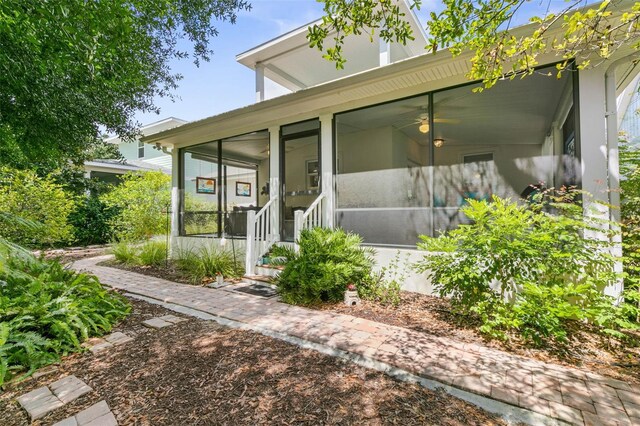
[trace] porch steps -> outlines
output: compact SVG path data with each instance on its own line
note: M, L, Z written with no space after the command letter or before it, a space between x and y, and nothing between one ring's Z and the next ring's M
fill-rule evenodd
M244 282L248 282L254 284L263 284L271 285L272 282L274 277L270 276L262 275L246 275L242 278Z
M279 267L272 267L265 265L261 265L263 266L256 266L255 268L256 274L257 276L276 277L280 274L281 270Z

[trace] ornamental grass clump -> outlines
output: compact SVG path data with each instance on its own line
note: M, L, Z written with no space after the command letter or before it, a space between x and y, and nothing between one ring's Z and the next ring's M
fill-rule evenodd
M337 302L343 299L346 286L351 283L357 284L370 279L373 265L373 250L361 246L362 240L360 236L338 229L334 230L321 228L315 228L308 230L303 230L298 241L299 251L295 254L291 253L284 269L275 281L283 301L294 304L308 305L323 302Z
M591 323L599 331L621 337L620 329L635 328L627 305L615 306L616 300L602 293L604 288L617 282L622 277L616 270L616 263L622 260L612 255L609 242L615 231L611 225L590 215L583 215L582 198L588 199L589 195L574 190L546 191L536 202L525 204L494 196L490 202L471 200L461 210L470 222L437 237L422 236L418 248L430 252L416 265L419 271L429 273L436 291L443 297L449 297L455 310L460 313L478 316L482 323L480 331L492 338L508 339L510 333L515 333L537 345L543 345L551 341L566 342L570 326L579 321Z
M225 277L232 277L236 278L243 275L243 265L240 259L244 259L244 254L234 252L209 246L206 246L199 249L187 248L177 249L176 256L173 261L177 269L187 274L194 283L200 283L204 280L214 278L219 274Z
M89 337L101 335L111 330L113 326L129 313L130 307L124 298L115 293L105 290L95 277L66 269L58 262L40 260L20 248L0 242L0 386L7 380L20 375L26 376L40 367L59 360L60 356L82 350L81 343Z

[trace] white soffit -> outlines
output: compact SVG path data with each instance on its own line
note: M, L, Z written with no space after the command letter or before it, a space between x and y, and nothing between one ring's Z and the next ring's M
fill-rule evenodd
M378 67L380 63L380 55L379 44L377 40L371 41L368 35L352 36L347 39L343 48L343 53L347 61L343 70L337 70L334 63L323 58L321 52L314 48L310 48L306 37L308 33L308 27L321 22L319 20L294 30L238 55L235 60L251 69L255 69L258 64L264 67L264 75L271 80L293 91L311 87ZM391 43L391 63L424 53L427 41L426 34L414 11L409 7L406 0L399 0L399 5L407 20L411 25L415 39L404 45L397 43ZM326 39L327 46L332 42L331 35Z

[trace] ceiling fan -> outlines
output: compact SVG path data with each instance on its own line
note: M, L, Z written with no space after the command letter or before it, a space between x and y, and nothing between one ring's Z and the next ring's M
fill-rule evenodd
M397 127L398 129L402 129L407 127L412 126L418 125L418 129L421 133L425 134L429 132L430 128L429 118L429 114L426 108L422 108L420 109L425 112L421 113L409 123ZM434 123L458 124L461 121L458 119L451 119L434 117Z

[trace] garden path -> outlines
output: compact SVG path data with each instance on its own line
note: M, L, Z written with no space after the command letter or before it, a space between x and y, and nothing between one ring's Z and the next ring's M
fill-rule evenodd
M584 371L521 357L479 345L460 342L350 316L313 310L285 304L276 300L220 289L206 288L182 284L118 269L97 265L110 257L106 256L78 260L73 268L95 274L104 285L166 303L171 303L219 317L352 353L408 371L413 374L556 419L579 425L640 424L640 388L621 381Z

